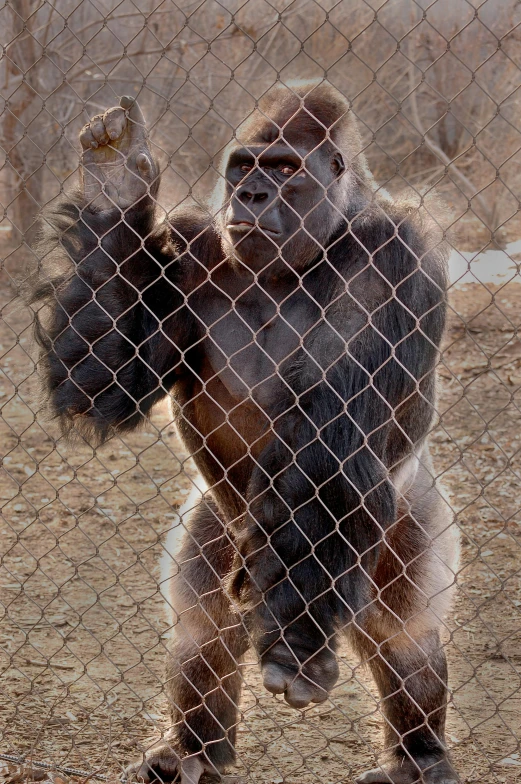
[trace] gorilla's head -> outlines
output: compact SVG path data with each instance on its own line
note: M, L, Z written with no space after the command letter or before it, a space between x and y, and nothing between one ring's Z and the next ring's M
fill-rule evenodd
M339 227L348 211L355 212L366 202L370 176L361 148L360 136L346 100L338 91L326 83L298 82L272 88L259 103L257 108L238 129L235 140L227 147L222 163L223 191L219 198L221 209L220 229L229 252L256 273L278 258L295 269L301 269L318 256Z

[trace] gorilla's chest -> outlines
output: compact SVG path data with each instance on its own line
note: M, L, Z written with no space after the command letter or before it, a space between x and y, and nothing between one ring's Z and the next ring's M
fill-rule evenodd
M246 296L233 300L214 291L211 301L206 300L200 316L205 325L204 351L207 361L206 366L212 376L203 380L222 383L235 402L239 402L249 398L255 400L262 408L272 405L278 394L282 393L285 385L284 377L290 365L297 361L306 338L319 318L319 308L307 297L289 297L285 302L277 303L261 291L251 292Z

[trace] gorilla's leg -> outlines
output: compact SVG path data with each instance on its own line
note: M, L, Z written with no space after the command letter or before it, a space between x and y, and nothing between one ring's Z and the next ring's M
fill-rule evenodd
M358 779L359 784L410 784L417 782L432 784L455 784L458 779L445 751L444 735L447 689L447 671L445 655L436 629L422 634L419 639L405 639L406 635L377 646L370 652L367 640L359 641L358 649L371 656L369 663L381 696L380 706L385 718L385 742L391 759L380 767L367 772Z
M423 469L417 485L412 490L412 503L408 506L404 504L397 522L386 535L386 547L380 559L375 577L376 584L380 590L380 601L357 617L350 630L351 638L355 646L370 666L381 696L380 706L385 718L385 739L389 760L380 767L365 773L358 781L362 784L413 784L455 784L458 780L445 748L445 726L447 695L447 663L439 632L441 621L449 603L457 556L457 542L454 538L446 503L434 486L426 490L425 481L426 473Z
M147 753L144 761L134 765L128 772L147 782L159 778L164 781L180 780L181 784L196 784L204 771L215 773L234 760L237 714L241 685L238 663L248 647L247 636L238 617L230 609L230 603L222 588L222 578L229 572L233 555L233 547L215 506L210 500L202 500L190 512L188 521L182 516L187 529L174 563L175 567L169 582L169 598L175 618L171 651L167 667L166 691L171 706L172 726L161 742Z

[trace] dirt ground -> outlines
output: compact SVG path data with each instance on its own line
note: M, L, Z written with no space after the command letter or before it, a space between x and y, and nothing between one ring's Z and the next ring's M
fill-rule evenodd
M67 446L39 408L28 311L14 301L7 285L2 285L3 308L0 323L0 430L1 458L0 665L4 679L0 704L0 751L115 776L168 726L162 679L168 627L158 586L163 534L177 520L176 510L189 493L195 474L191 461L178 442L166 406L158 407L146 432L114 440L96 452L85 445ZM455 610L445 629L452 692L447 734L456 764L466 782L521 782L521 538L518 491L521 468L521 341L517 338L521 309L521 284L512 283L500 289L475 284L451 293L451 317L441 365L440 422L432 436L436 466L450 497L462 535L462 559ZM252 782L300 784L348 782L381 759L382 727L377 696L366 671L346 649L341 659L341 677L328 703L298 712L263 690L253 654L244 666L244 689L236 771ZM13 770L3 765L0 775L7 779Z

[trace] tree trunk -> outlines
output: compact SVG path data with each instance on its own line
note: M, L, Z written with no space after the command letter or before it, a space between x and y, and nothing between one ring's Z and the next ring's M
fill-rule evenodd
M7 85L6 94L11 96L6 100L2 134L9 174L7 202L14 227L14 246L19 250L14 254L16 261L9 273L18 280L28 272L27 265L34 258L29 247L34 238L38 218L43 202L43 186L44 166L43 153L34 141L28 136L24 120L30 116L30 109L39 97L39 70L45 61L40 58L40 46L29 30L36 23L32 16L36 7L31 0L10 0L9 6L12 12L12 42L8 48L6 81ZM26 262L21 268L19 263L21 258ZM16 90L17 81L21 83Z

